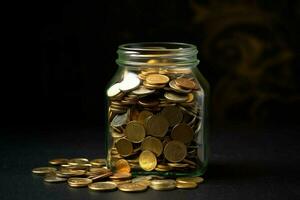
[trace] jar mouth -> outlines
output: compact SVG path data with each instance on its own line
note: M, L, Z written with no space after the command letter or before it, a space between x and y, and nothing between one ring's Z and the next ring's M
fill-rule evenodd
M123 44L119 46L119 50L130 51L168 51L176 52L189 51L196 50L197 52L197 48L195 45L186 43L170 42L142 42L140 43L131 43Z
M119 56L116 61L118 65L124 66L124 65L133 67L144 66L152 67L157 66L163 67L172 66L181 66L196 65L200 62L198 61L197 56L198 51L196 46L191 44L186 43L170 42L143 42L139 43L129 43L120 45L117 52ZM148 62L151 60L156 62Z

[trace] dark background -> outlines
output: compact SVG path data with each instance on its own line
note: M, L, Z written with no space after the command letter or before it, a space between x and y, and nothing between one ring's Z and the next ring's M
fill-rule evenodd
M105 2L71 1L48 1L20 4L11 15L15 23L10 23L13 37L11 48L18 53L13 55L11 68L13 77L8 86L8 101L5 126L9 128L41 129L80 128L102 127L104 120L104 88L116 70L116 52L118 45L130 42L155 41L175 41L192 43L198 46L200 63L199 68L211 85L211 120L214 127L223 127L229 124L244 124L255 127L297 125L299 109L299 36L300 5L299 1L261 1L249 0L239 1L231 0L223 1L219 0L203 1L198 0L188 1L140 1L128 0L116 1Z
M8 199L55 199L59 197L97 199L99 195L70 190L67 186L45 186L41 180L31 174L31 168L47 164L47 160L56 157L93 157L104 156L103 146L104 122L104 88L116 70L116 52L118 45L130 42L157 41L172 41L192 43L198 46L200 63L198 67L211 86L211 107L210 111L211 131L210 138L211 150L210 165L206 177L207 183L197 190L187 193L169 193L182 199L188 198L217 199L294 199L299 198L299 160L299 112L300 94L299 89L300 1L219 0L163 1L113 0L115 1L67 1L11 2L11 6L3 7L7 13L3 19L3 43L8 43L7 47L3 47L2 76L2 132L0 151L3 184L1 193ZM158 198L157 193L146 192L149 198ZM124 198L122 196L107 194L106 198ZM15 191L17 186L22 189Z

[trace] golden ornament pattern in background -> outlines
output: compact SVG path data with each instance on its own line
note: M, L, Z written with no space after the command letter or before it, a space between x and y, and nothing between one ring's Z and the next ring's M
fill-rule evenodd
M270 11L263 10L255 1L242 1L242 3L226 3L220 0L219 1L213 0L204 5L196 1L191 1L191 7L194 13L192 28L195 33L203 31L201 44L197 44L200 49L201 60L205 61L209 68L209 77L212 87L212 117L214 122L221 124L237 121L245 121L254 125L263 125L274 120L280 122L280 118L284 118L283 114L289 114L289 110L293 110L300 100L298 80L295 74L296 68L295 63L296 53L291 47L287 24L277 14Z

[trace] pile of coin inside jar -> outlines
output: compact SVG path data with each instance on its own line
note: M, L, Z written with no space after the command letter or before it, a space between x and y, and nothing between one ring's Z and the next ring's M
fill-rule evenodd
M198 184L203 183L203 178L199 177L180 177L175 180L173 179L166 179L164 176L152 175L132 177L131 169L126 160L122 159L118 160L116 164L116 170L114 173L106 167L106 159L95 159L90 161L85 158L74 158L72 159L58 158L48 161L53 166L47 167L39 167L32 170L34 174L42 175L45 182L52 183L67 182L70 187L78 188L87 187L92 190L99 191L111 191L119 189L120 191L129 192L139 192L147 190L149 187L155 190L171 190L176 188L187 189L197 188Z
M111 137L111 142L108 146L108 160L113 170L119 160L125 160L134 172L157 172L161 173L184 172L189 172L201 168L201 160L203 152L201 148L202 136L203 94L201 87L194 77L190 69L166 69L154 68L143 68L139 71L126 71L121 79L110 86L107 91L107 95L109 99L108 106L109 130Z

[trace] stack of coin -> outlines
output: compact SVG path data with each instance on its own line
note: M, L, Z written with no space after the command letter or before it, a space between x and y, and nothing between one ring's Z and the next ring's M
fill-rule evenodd
M127 160L132 170L141 172L154 171L161 173L178 172L190 172L200 170L202 166L204 151L202 143L203 139L203 129L202 125L203 113L203 90L190 69L186 68L178 69L169 69L157 67L144 67L139 71L127 71L121 76L119 81L113 84L108 88L107 92L109 108L108 111L110 138L108 148L108 164L113 170L118 168L117 163L121 160ZM153 64L160 64L156 61L148 60ZM132 164L132 160L137 161Z
M202 183L204 179L200 177L180 177L175 180L173 179L166 179L166 177L156 175L138 176L133 178L131 172L131 168L128 161L124 159L121 159L116 162L116 166L118 171L114 173L105 166L105 159L95 159L90 161L85 158L63 159L59 158L60 159L53 159L48 162L54 166L47 167L39 167L32 170L33 174L43 175L44 181L50 183L67 182L70 187L78 188L85 187L95 191L112 191L118 189L124 192L139 192L147 190L149 187L155 190L171 190L176 188L185 189L189 189L196 188L198 184ZM167 165L161 164L153 164L153 162L145 163L144 159L140 159L141 164L144 168L149 170L154 168L158 168L164 170L169 167L175 165L177 167L175 163ZM152 157L149 159L156 159L155 154L148 150L144 150L141 157ZM130 162L136 163L136 161L130 160ZM81 164L80 168L76 163Z

